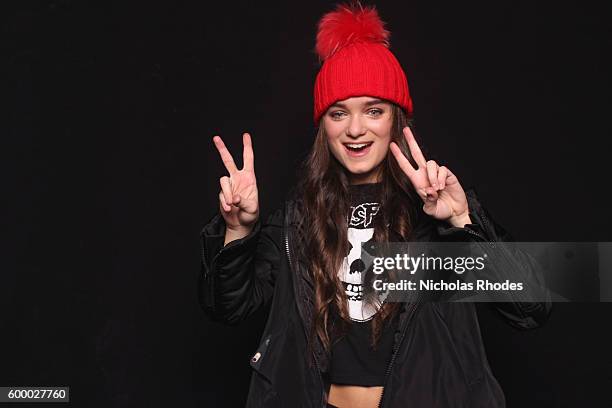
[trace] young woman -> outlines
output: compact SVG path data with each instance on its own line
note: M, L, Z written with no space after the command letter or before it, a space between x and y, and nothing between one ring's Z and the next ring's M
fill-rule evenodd
M251 137L243 134L243 169L238 169L220 137L212 138L229 175L220 178L219 211L202 230L203 270L200 285L200 301L207 314L215 320L236 325L259 308L272 304L261 342L250 362L253 370L247 407L504 407L504 394L491 372L484 351L473 303L411 302L386 302L375 296L366 296L361 276L365 263L360 259L362 242L441 241L465 241L488 245L510 240L504 230L492 221L471 190L465 192L453 171L424 156L411 130L412 105L404 72L388 47L388 35L374 8L343 5L325 15L319 24L316 49L323 62L314 87L314 119L319 128L312 150L301 170L301 182L281 208L261 223ZM518 328L535 328L548 318L550 302L508 302L493 304L503 317ZM532 259L521 252L509 251L492 262L495 270L513 271L515 279L539 279Z

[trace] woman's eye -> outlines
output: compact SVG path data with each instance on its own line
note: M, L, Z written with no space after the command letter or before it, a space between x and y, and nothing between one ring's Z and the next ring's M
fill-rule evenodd
M342 111L335 111L330 113L330 117L333 119L339 119L343 117L346 113ZM369 115L374 116L379 116L383 114L383 110L377 108L375 109L371 109L367 111Z

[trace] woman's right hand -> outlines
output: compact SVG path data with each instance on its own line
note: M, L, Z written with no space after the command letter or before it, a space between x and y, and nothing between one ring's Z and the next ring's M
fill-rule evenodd
M214 136L213 141L229 174L220 178L221 190L219 194L219 202L220 212L226 222L226 243L232 240L241 238L249 234L259 217L258 193L254 168L254 156L249 133L243 133L243 168L239 171L230 153L219 136Z

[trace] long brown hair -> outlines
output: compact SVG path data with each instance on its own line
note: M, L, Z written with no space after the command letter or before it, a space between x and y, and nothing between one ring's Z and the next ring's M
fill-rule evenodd
M315 141L312 149L302 164L297 192L302 201L303 211L300 228L305 232L304 253L315 288L315 309L309 345L314 341L315 336L319 337L326 351L330 352L332 338L345 332L350 321L345 290L338 276L338 272L349 249L347 217L350 209L349 181L347 171L331 153L321 118ZM374 242L388 242L391 229L404 240L409 240L416 214L415 209L421 201L410 182L389 150L388 154L381 164L380 173L382 184L378 201L382 212L374 221ZM405 126L413 127L413 122L398 105L392 104L393 122L391 132L391 140L395 142L410 161L414 163L402 131ZM388 302L383 304L379 311L372 320L371 346L376 347L385 322L398 311L400 304ZM334 325L330 331L330 312L333 307L340 318L340 325Z

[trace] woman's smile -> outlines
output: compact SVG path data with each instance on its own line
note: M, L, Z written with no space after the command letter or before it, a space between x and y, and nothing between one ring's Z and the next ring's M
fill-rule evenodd
M361 143L343 143L345 147L347 153L350 157L357 158L361 157L366 156L371 149L371 147L374 142L363 142Z

